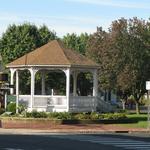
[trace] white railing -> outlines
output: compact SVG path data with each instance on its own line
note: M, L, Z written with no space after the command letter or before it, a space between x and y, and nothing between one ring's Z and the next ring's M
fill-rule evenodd
M23 104L27 106L25 107L30 107L31 101L30 102L31 96L29 95L19 95L19 104Z
M109 102L105 101L99 97L98 98L97 100L98 104L97 102L98 106L97 109L98 107L98 111L103 112L109 112L114 111L114 108L113 107Z
M66 101L66 96L57 96L41 95L34 95L33 103L33 107L43 107L52 106L59 105L57 106L61 105L65 105L67 104ZM29 107L30 107L31 101L31 96L29 95L19 95L19 102L20 104L24 104Z
M66 105L67 104L66 101L66 96L53 96L39 95L35 95L34 98L33 103L33 107L44 107L51 106L62 105Z
M71 96L70 99L69 106L70 104L70 109L74 111L83 111L81 110L86 111L95 111L96 107L96 98L92 96Z
M34 95L33 104L33 108L52 108L57 110L58 109L62 109L66 110L67 102L67 97L65 96L60 96L42 95ZM97 102L96 98L92 96L70 96L69 106L69 110L76 112L87 112L94 111L96 110ZM30 108L31 100L31 96L29 95L19 95L19 103L25 104L26 106Z

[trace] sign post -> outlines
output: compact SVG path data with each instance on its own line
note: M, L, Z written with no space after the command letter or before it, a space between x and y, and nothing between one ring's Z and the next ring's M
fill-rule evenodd
M148 90L147 98L148 102L148 130L150 130L150 97L149 99L150 93L150 81L146 81L146 90Z

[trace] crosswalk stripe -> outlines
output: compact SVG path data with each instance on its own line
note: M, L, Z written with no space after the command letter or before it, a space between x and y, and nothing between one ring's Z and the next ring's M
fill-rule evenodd
M134 150L132 149L141 150L150 150L150 147L122 147L125 149L131 149Z
M60 136L56 135L52 137L54 137L63 139L67 139L81 141L94 143L107 145L111 145L116 147L120 147L121 149L121 147L125 149L129 149L146 150L150 150L150 143L148 142L141 141L137 140L116 138L115 137L113 138L98 136L94 136L80 135L66 135Z
M141 150L150 150L150 147L145 147L147 148L143 147L123 147L124 149L131 150L129 149L134 150L132 149Z

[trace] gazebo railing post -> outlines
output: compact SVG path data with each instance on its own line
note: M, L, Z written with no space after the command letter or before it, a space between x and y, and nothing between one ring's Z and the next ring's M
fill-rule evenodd
M93 72L93 90L94 104L94 111L96 111L97 102L97 98L98 86L97 72L97 69L94 69Z
M16 72L16 113L18 113L18 109L19 99L19 73L17 69Z
M11 68L10 70L11 74L10 84L13 85L14 83L14 74L16 70L16 69ZM10 90L10 94L14 94L14 89L12 87Z
M42 91L42 95L45 95L45 71L43 71L41 72L42 82L41 87Z
M67 109L66 111L69 112L69 107L70 93L70 68L68 68L65 70L66 78L66 97L67 103L66 101Z
M73 96L76 96L77 94L77 79L78 73L79 72L75 71L73 73Z
M30 108L32 112L33 109L33 105L35 90L35 75L38 70L33 68L30 68L29 70L31 74L31 90L30 95L31 93L31 97Z

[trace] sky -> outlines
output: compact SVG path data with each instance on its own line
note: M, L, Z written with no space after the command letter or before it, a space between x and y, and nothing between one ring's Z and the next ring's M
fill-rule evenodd
M38 27L44 24L51 30L56 32L58 36L62 37L68 33L74 33L78 34L86 32L91 33L96 32L96 28L102 26L106 31L110 26L112 21L119 19L123 17L127 19L130 18L137 17L140 19L148 20L150 16L150 0L5 0L1 0L0 7L0 37L4 33L9 25L14 24L22 24L26 22L37 25Z

